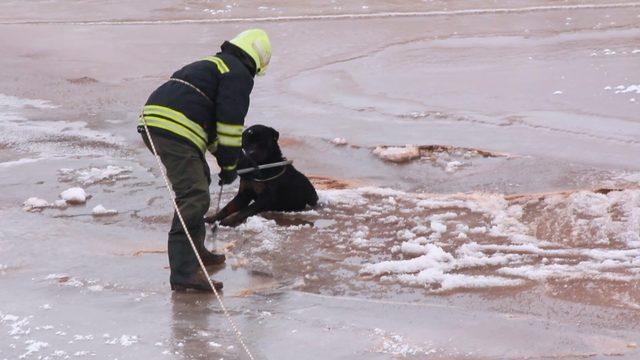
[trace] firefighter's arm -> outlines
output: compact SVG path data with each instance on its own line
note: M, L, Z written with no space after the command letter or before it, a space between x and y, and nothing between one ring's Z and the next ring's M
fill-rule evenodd
M221 76L216 99L216 122L217 144L214 154L220 167L224 171L231 171L235 172L238 159L241 153L241 145L242 134L244 127L244 120L248 110L249 104L249 96L253 85L251 79L246 79L240 74L231 71Z

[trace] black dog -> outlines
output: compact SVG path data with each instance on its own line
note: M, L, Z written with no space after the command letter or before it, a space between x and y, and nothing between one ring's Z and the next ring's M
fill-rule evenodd
M278 144L279 134L275 129L261 125L255 125L248 128L243 132L242 141L243 154L238 164L238 169L255 168L252 172L240 175L240 183L237 195L221 210L213 216L205 219L209 224L219 220L222 226L236 226L242 223L249 217L265 211L303 211L307 205L313 206L317 205L318 197L315 189L307 177L298 171L290 164L267 169L256 169L259 165L275 163L286 161L282 154Z

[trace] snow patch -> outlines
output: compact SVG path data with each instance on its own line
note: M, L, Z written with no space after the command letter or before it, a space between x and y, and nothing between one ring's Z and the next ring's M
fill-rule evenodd
M116 181L129 178L128 174L132 171L132 167L127 167L111 165L104 167L94 167L83 169L75 169L63 168L58 170L62 181L75 181L80 183L85 186L93 185L99 183Z
M454 172L464 165L464 163L460 161L451 161L446 164L445 171L449 173Z
M633 84L631 85L627 85L609 86L605 87L605 90L612 91L616 94L622 94L631 93L640 94L640 84Z
M15 109L19 109L26 108L30 107L40 109L54 109L59 107L59 106L51 104L51 102L46 100L36 99L28 99L20 98L13 96L2 94L0 92L0 107Z
M332 189L328 190L319 190L318 193L319 199L318 203L322 205L348 205L353 206L366 204L366 199L356 190L343 190Z
M128 335L124 334L119 337L116 337L105 341L105 344L115 345L118 344L124 347L128 347L137 343L139 340L138 336L132 335Z
M374 329L374 334L381 339L380 344L375 349L376 352L386 354L403 357L432 354L437 351L434 349L426 350L419 346L410 344L403 336L397 334L389 333L381 329L378 328Z
M26 339L25 344L27 344L26 350L28 350L23 354L18 357L21 359L23 359L29 356L34 353L39 352L40 350L49 346L49 344L45 342L33 340L27 340Z

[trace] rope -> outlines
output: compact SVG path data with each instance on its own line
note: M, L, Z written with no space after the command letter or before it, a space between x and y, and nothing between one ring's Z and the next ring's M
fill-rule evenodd
M194 85L184 80L172 77L168 80L180 83L190 87L191 88L198 93L212 104L215 104L205 93Z
M157 162L167 188L174 208L192 248L200 265L200 266L206 277L224 314L233 330L237 339L250 359L254 360L254 358L244 341L241 333L230 315L212 281L203 263L188 229L177 204L171 185L159 156L156 150L155 145L152 139L145 119L142 117L144 128L152 150Z

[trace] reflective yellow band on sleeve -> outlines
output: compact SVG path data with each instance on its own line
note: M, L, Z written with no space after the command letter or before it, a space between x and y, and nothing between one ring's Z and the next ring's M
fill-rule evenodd
M212 154L216 152L218 144L218 140L216 138L214 141L209 144L207 148L209 152L213 153Z
M203 59L204 60L210 61L214 63L215 63L217 67L219 72L222 74L226 73L230 71L228 67L224 61L220 58L216 56L208 56Z
M240 136L230 136L218 133L218 144L224 146L237 147L241 147L242 145L242 137Z
M205 144L208 143L208 136L204 129L198 124L194 122L188 118L182 113L164 106L154 105L146 105L143 109L143 116L153 116L157 118L165 118L179 124L190 131L195 135L199 137Z
M237 165L238 164L232 164L234 165L227 166L223 166L223 169L227 171L234 170L236 169Z
M229 124L220 122L216 122L216 129L218 134L221 134L231 136L241 136L244 130L244 126L242 125Z
M142 126L145 122L148 127L154 127L166 130L187 139L193 143L204 153L207 147L207 143L201 138L185 127L180 124L173 121L158 117L147 115L140 119L140 123Z

